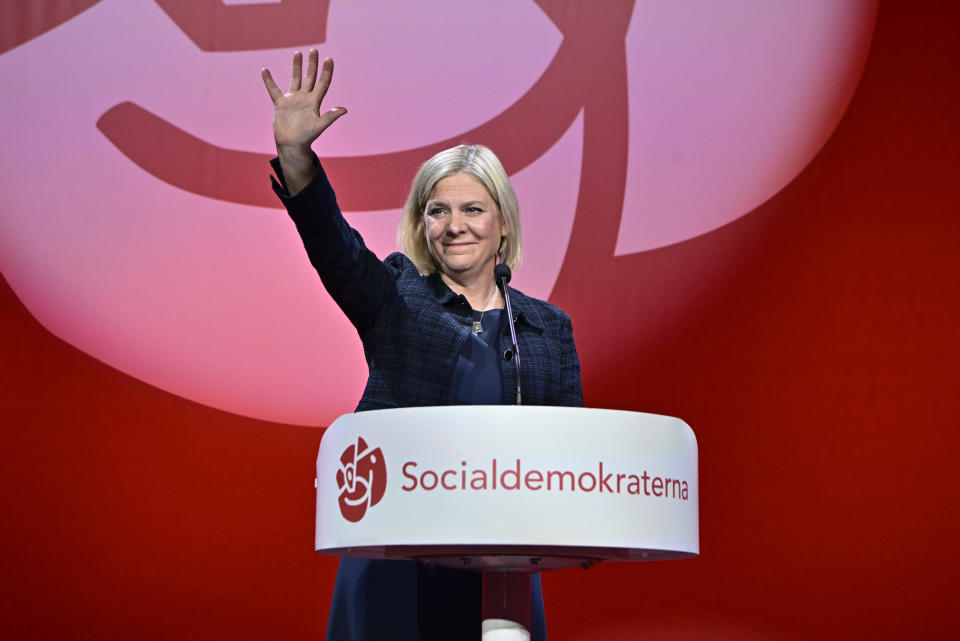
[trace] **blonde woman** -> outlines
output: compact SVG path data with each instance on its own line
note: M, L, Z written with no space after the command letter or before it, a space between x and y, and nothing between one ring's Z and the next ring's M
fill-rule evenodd
M297 227L310 260L328 292L360 333L370 375L356 410L451 404L508 404L516 401L517 371L502 292L494 279L494 267L501 262L515 270L519 265L522 251L518 202L505 170L490 148L465 144L440 152L425 162L416 176L403 211L398 237L403 252L378 259L341 215L333 190L311 146L325 129L347 112L344 108L320 108L332 80L333 60L320 61L316 50L310 50L305 76L300 52L294 55L292 79L288 92L280 91L267 69L261 73L275 108L273 127L277 149L273 187ZM480 631L481 584L479 574L445 568L429 568L410 562L342 558L338 572L327 634L328 640L431 639L477 639ZM521 361L520 375L524 405L582 405L579 362L569 317L557 307L509 288ZM534 640L546 639L541 583L534 575L531 620Z

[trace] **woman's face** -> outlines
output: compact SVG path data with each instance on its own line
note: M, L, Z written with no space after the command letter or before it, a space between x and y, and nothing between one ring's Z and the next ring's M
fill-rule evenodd
M426 238L430 253L436 261L441 272L461 283L475 279L492 278L493 269L501 241L508 233L503 223L499 208L483 183L469 174L459 173L442 179L436 183L424 210L424 222Z

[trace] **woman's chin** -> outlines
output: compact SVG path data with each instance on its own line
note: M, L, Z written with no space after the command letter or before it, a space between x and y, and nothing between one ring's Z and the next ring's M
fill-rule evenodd
M489 277L493 279L493 262L491 261L484 265L473 261L445 261L441 267L441 271L458 280L470 279L481 277L489 272Z

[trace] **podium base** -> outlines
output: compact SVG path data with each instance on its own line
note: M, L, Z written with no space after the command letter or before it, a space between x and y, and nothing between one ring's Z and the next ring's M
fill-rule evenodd
M531 573L523 571L495 571L487 570L482 573L483 586L481 641L530 641L531 609Z
M482 621L481 633L482 631L482 641L530 641L530 632L519 623L504 619L486 619Z

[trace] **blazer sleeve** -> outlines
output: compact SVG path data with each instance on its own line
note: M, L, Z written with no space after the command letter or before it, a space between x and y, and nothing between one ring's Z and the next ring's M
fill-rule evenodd
M570 316L564 313L562 317L561 340L561 357L559 366L560 386L559 405L581 407L583 406L582 386L579 359L574 339Z
M271 177L272 186L295 224L311 263L318 273L327 291L357 329L361 337L373 326L390 292L395 290L394 284L397 274L366 247L360 234L346 222L337 203L335 193L319 161L315 158L318 170L314 180L292 197L288 192L278 159L270 161L277 178Z

